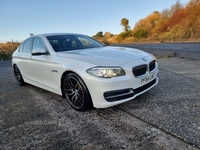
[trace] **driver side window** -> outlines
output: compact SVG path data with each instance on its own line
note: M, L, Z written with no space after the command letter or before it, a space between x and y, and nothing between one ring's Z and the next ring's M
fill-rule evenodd
M44 49L45 51L45 46L43 42L39 37L35 37L34 39L33 46L33 50L36 49Z
M83 46L87 48L88 47L92 47L93 45L93 43L87 39L86 38L78 37L78 38L82 44Z

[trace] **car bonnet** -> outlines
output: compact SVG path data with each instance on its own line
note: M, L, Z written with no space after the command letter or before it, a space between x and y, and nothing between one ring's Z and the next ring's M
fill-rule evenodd
M88 63L100 66L119 66L125 63L142 58L148 56L149 56L149 54L140 50L135 49L131 48L119 47L112 47L109 46L105 47L94 48L75 50L69 51L57 52L57 54L59 57L63 57L71 59L75 59L79 61L83 61Z

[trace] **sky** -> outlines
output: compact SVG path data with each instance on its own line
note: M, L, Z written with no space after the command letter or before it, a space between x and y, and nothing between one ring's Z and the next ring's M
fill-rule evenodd
M50 33L61 33L59 32L76 33L85 34L91 36L95 35L97 32L101 31L104 33L107 31L113 34L118 34L123 31L123 27L119 25L122 18L127 18L129 21L129 25L131 29L134 27L135 23L151 14L152 12L157 11L161 12L164 9L170 8L178 0L0 0L0 42L12 41L22 41L29 37L31 33L35 34ZM181 4L185 5L191 0L180 0Z

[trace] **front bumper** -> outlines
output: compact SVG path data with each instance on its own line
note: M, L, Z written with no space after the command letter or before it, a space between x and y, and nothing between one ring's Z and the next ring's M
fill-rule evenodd
M154 80L138 88L134 89L131 89L133 88L119 90L106 92L104 94L104 98L107 100L105 101L112 102L118 101L130 98L133 98L135 95L140 94L142 94L140 93L151 88L155 85L158 79L159 78L155 78Z
M96 77L94 76L88 76L84 78L84 80L87 86L89 91L95 108L105 108L120 104L129 101L133 99L137 96L149 90L158 84L158 76L157 78L158 72L158 65L156 61L155 65L155 69L152 71L148 71L145 75L137 77L136 78L133 74L132 69L134 66L138 66L145 63L141 60L136 60L138 61L133 61L123 65L119 67L121 67L125 70L126 74L125 76L116 77L108 79ZM150 59L145 62L148 65L153 60L151 59ZM149 76L153 76L154 77L149 79Z

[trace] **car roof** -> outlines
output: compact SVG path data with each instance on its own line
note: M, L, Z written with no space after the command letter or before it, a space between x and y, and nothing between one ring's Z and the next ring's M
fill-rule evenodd
M33 36L42 36L47 37L45 36L50 36L63 35L82 35L84 34L71 33L47 33L43 34L38 34Z

